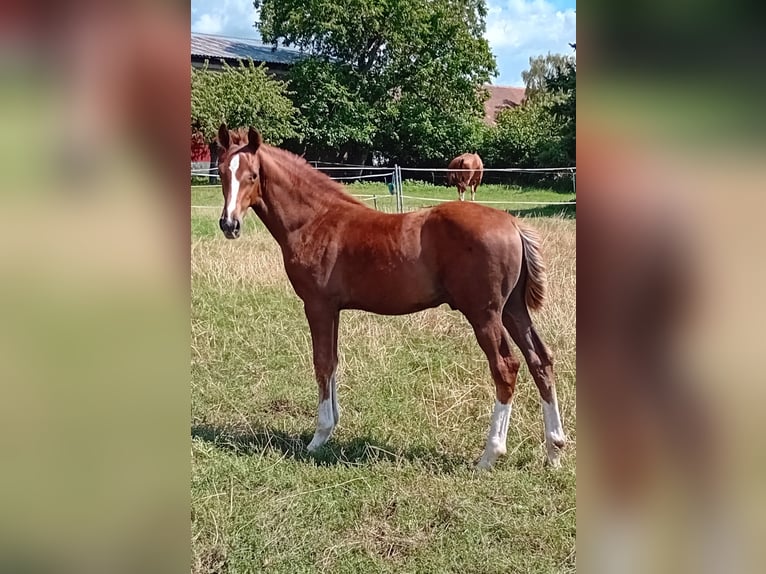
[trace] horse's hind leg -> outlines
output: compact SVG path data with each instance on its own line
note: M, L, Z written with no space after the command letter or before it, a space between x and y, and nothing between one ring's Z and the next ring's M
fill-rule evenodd
M459 184L457 185L459 201L464 201L465 187Z
M550 351L541 339L533 326L525 302L514 292L504 310L503 317L503 322L514 341L520 348L537 387L542 400L542 407L545 431L545 438L547 457L550 464L555 467L560 466L560 451L565 446L566 440L558 405L553 367L553 359Z
M478 342L487 357L490 369L496 390L496 399L484 452L478 464L479 468L490 469L498 457L505 454L507 450L507 434L512 406L512 399L515 388L516 379L520 363L511 353L510 342L499 313L492 313L487 317L471 321Z
M311 441L307 447L309 451L315 451L327 442L339 420L336 373L338 360L337 351L337 340L339 316L338 311L306 305L305 310L311 332L314 364L319 393L319 404L316 431Z

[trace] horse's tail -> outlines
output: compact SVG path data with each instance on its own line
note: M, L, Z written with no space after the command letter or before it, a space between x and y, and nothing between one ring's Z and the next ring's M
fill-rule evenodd
M547 274L545 265L540 250L540 238L537 231L516 221L516 226L518 230L522 241L523 251L523 259L522 264L526 266L526 279L524 287L524 295L526 304L529 309L536 310L541 308L545 298L547 279Z

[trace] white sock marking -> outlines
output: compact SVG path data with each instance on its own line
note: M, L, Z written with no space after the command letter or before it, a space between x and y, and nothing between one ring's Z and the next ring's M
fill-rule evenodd
M338 402L337 393L337 377L336 379L337 366L331 376L329 380L330 390L331 391L332 409L333 417L334 421L334 425L338 425L340 414L340 410Z
M491 467L500 455L504 455L507 451L507 434L512 408L512 402L509 400L508 404L503 404L496 399L484 453L478 465L481 468L487 469Z
M226 209L228 219L232 219L232 214L236 208L237 204L239 189L239 181L236 175L239 165L240 157L238 153L231 158L229 165L231 176L230 194Z
M320 402L318 410L318 416L317 427L314 436L308 446L308 451L313 451L321 447L330 437L335 426L332 405L332 398L328 398Z
M548 403L543 400L542 405L545 433L546 450L549 462L554 466L559 466L559 447L554 443L562 443L566 440L559 411L555 385L552 389L552 402Z

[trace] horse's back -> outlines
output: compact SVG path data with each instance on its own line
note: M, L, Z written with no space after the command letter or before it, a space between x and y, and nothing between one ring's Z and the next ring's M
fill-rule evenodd
M517 235L516 218L507 212L475 203L452 201L435 206L429 210L428 222L441 234L446 234L462 241L474 241L485 242L495 238L507 239L511 236Z

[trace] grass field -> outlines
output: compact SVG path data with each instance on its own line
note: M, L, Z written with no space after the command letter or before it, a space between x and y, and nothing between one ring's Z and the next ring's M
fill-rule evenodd
M530 220L542 233L550 274L549 303L532 318L555 354L562 417L570 441L559 470L545 468L539 397L525 365L520 372L508 440L508 454L490 474L473 471L472 464L482 452L494 397L486 362L464 317L444 307L404 317L382 317L348 310L341 314L339 384L341 422L330 442L314 456L304 450L314 431L317 395L311 364L310 338L301 305L285 277L278 246L252 214L247 215L241 239L228 242L217 229L218 209L192 209L192 569L193 573L298 572L445 572L476 573L509 572L571 572L575 570L575 220L570 217L538 217ZM195 188L191 204L221 206L218 188Z

